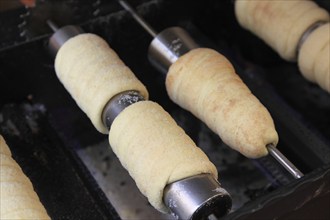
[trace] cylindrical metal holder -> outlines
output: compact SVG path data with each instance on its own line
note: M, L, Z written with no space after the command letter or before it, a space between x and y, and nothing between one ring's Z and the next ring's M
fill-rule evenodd
M136 91L127 91L117 95L111 99L103 110L102 117L103 124L107 126L109 130L111 128L110 127L115 118L120 114L120 112L130 105L135 103L139 101L143 101L144 97Z
M167 206L178 219L189 219L193 220L206 219L212 215L216 217L221 217L228 213L231 208L231 198L227 191L221 187L219 182L214 179L211 175L207 174L203 174L191 177L167 185L164 191L164 201Z
M166 29L161 32L154 38L149 47L148 53L148 57L151 63L159 70L164 73L167 73L168 69L178 58L191 50L199 47L196 43L185 30L179 27L171 27Z
M52 22L48 22L49 24L55 32L50 38L48 44L49 50L52 56L55 57L57 53L57 52L64 43L71 38L84 32L80 27L71 25L65 26L58 29L57 28Z

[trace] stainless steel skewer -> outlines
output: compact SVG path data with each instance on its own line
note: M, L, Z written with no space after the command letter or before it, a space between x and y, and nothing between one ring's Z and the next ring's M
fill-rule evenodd
M268 145L267 147L268 151L270 154L272 156L295 178L298 179L304 176L304 174L295 166L281 153L278 149L271 145Z
M52 21L50 20L48 20L46 21L48 25L53 31L54 32L55 32L59 29L57 25Z
M144 28L151 36L156 37L158 33L140 16L139 16L133 8L127 2L122 0L118 0L118 1L125 10L130 12L130 13L139 24L144 27Z
M173 64L178 58L186 53L190 50L199 47L198 45L190 36L184 29L177 27L172 27L164 30L158 34L153 31L152 35L154 38L150 45L149 50L149 59L154 66L161 71L166 74L167 71L171 64ZM284 156L278 149L273 146L269 145L267 147L269 154L277 160L293 177L297 179L303 177L303 173ZM142 18L137 13L125 0L118 0L118 1L143 27L147 27L151 29L149 24ZM146 29L148 32L150 30Z

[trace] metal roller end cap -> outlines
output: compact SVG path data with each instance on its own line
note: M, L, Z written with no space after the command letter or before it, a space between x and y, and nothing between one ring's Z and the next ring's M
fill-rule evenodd
M138 92L133 90L131 91L127 91L120 93L113 97L112 97L103 110L102 117L103 124L109 129L110 129L111 125L117 116L127 107L137 102L145 100L144 97Z
M148 57L153 66L163 73L167 73L169 68L178 58L191 50L199 47L189 34L188 32L183 29L179 27L171 27L166 29L161 32L154 38L149 47L148 52Z
M230 196L228 192L221 187L220 183L216 180L209 174L202 174L195 176L191 177L172 183L167 186L164 191L164 201L166 205L171 211L174 216L178 219L187 220L194 220L207 219L212 216L219 218L227 214L230 210L232 205L232 201Z
M56 55L61 46L68 40L71 38L84 32L80 27L71 25L68 25L55 30L55 32L50 38L48 44L48 48L50 52L53 57L56 57Z

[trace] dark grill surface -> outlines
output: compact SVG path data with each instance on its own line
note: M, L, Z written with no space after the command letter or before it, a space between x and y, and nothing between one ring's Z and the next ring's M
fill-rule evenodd
M223 187L229 191L233 199L233 210L225 219L330 219L330 193L330 95L315 85L306 81L300 74L296 64L283 61L272 50L256 37L239 27L235 19L232 1L207 0L203 1L145 0L129 1L147 21L158 31L171 26L180 26L186 29L201 45L214 48L229 58L234 64L238 74L272 114L280 139L278 147L305 175L302 179L295 180L270 157L256 160L250 160L231 150L199 120L170 101L166 93L164 82L164 76L151 66L147 58L148 46L152 39L115 1L107 0L37 0L34 8L25 8L18 3L10 8L6 8L4 4L15 0L2 0L0 10L0 132L5 138L13 153L14 157L31 180L39 196L52 219L113 219L128 218L118 205L119 198L128 199L135 197L136 187L125 171L116 171L121 168L108 145L107 137L98 133L85 115L78 107L56 77L52 59L46 49L47 41L52 31L46 26L45 21L50 18L60 26L71 24L81 25L85 31L97 34L104 38L147 87L151 96L150 98L163 106L206 153L219 170L220 181ZM130 218L136 219L171 218L170 216L158 215L141 196L144 209L135 204L123 208L134 210ZM330 5L328 1L320 0L316 2L329 11ZM118 198L111 194L113 190L120 193Z

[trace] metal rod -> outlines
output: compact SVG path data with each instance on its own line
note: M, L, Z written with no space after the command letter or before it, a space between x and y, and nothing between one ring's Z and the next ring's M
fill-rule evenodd
M57 25L52 21L50 20L48 20L46 21L49 27L55 32L59 29Z
M139 15L137 13L132 7L131 5L124 0L117 0L122 7L131 14L136 21L153 37L155 38L157 36L157 32Z
M269 151L270 155L274 157L289 173L293 175L295 179L298 179L304 176L304 174L288 160L279 150L272 145L267 145L268 153Z

